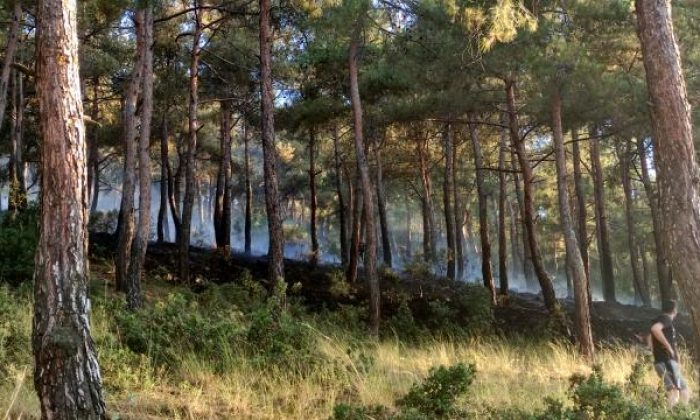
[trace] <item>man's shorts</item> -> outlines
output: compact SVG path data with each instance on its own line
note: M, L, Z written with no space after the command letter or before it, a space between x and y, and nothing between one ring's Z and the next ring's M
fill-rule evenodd
M674 360L670 360L665 362L660 362L655 364L655 369L658 375L663 378L665 389L668 391L676 389L681 390L687 390L687 383L683 377L679 364Z

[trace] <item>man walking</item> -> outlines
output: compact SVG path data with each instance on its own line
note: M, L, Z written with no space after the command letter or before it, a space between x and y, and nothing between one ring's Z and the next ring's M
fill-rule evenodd
M647 341L653 352L655 369L659 376L663 379L664 385L667 395L667 400L669 408L677 404L680 400L687 405L689 398L689 394L686 382L682 375L680 367L680 357L677 351L676 338L676 331L674 327L673 322L677 314L677 304L675 300L663 301L662 308L663 313L654 320L650 330L651 334L647 336Z

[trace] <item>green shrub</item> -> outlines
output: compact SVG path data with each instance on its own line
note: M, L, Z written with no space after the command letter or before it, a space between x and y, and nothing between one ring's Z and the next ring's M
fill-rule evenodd
M165 300L138 312L125 311L121 302L113 303L118 327L127 346L134 352L140 354L147 354L156 365L177 365L183 356L189 352L220 365L223 361L221 355L227 353L239 340L244 329L242 317L231 311L211 310L203 311L195 300L180 294L171 294Z
M6 285L0 285L0 376L9 373L5 370L13 366L30 365L32 360L30 339L31 329L31 300L27 291L21 290L10 290Z
M401 408L405 415L415 419L420 415L427 419L440 418L446 418L460 415L459 411L455 406L457 398L465 394L475 377L476 370L474 364L466 365L461 363L451 367L440 366L431 370L430 374L423 383L414 385L407 395L397 401L397 405Z
M392 418L387 408L379 405L367 407L361 406L356 406L344 404L335 405L331 420L387 420Z
M387 320L382 326L385 331L389 332L402 340L409 341L415 341L422 337L427 336L426 331L418 326L420 325L416 321L408 304L408 298L405 296L401 296L400 303L396 313Z
M489 292L483 286L455 282L452 286L452 295L447 298L434 300L429 303L429 314L423 322L433 332L453 336L457 335L474 336L481 336L493 332L493 314Z
M88 225L89 232L107 233L111 234L115 232L117 227L119 211L117 210L114 210L106 212L99 211L91 213Z
M34 257L39 235L37 218L38 214L36 207L30 207L12 217L7 213L1 216L0 227L0 281L15 286L32 279L34 268Z
M351 287L346 278L345 274L340 270L335 270L330 273L329 278L330 279L329 292L332 297L336 299L349 296L351 291Z
M309 369L323 361L323 356L316 348L316 338L313 334L311 329L285 311L279 313L274 303L257 310L250 315L250 324L245 336L246 347L254 362L261 367L266 367L280 368L289 370L302 371Z
M425 420L455 418L465 418L468 414L456 407L457 399L465 394L475 378L475 368L473 364L466 365L461 363L450 367L441 366L430 370L429 376L421 383L415 384L407 394L395 402L400 411L392 414L387 407L379 406L356 406L345 404L335 405L332 420L387 420L391 419L400 420Z

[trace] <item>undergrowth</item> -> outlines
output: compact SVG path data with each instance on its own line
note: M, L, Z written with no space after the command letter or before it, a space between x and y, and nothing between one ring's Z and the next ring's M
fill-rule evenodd
M409 420L473 418L514 419L696 419L698 413L686 410L666 411L655 375L637 349L623 346L600 349L597 358L600 368L590 369L569 343L516 337L500 338L490 333L490 308L481 305L481 288L465 288L463 294L429 305L430 318L417 322L406 298L385 325L381 340L366 336L366 309L352 305L310 314L290 296L287 312L281 315L266 300L266 290L246 272L237 282L195 293L152 277L144 283L147 301L143 311L127 312L123 300L100 278L93 281L93 327L110 413L115 418L231 418L376 419ZM0 287L0 414L12 418L37 416L38 406L32 385L30 338L32 309L30 285L18 288ZM92 272L108 273L110 268L100 261ZM470 317L470 323L456 324L458 316ZM459 330L457 334L445 334L451 329Z

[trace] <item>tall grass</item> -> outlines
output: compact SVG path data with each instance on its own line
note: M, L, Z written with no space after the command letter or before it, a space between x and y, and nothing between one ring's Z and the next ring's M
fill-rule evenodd
M382 405L392 408L396 400L407 392L415 382L425 378L432 366L474 363L477 369L476 379L468 395L458 403L472 412L486 411L488 407L517 408L527 411L543 408L544 397L565 398L572 374L587 374L592 370L569 343L520 338L431 339L409 344L395 338L378 341L370 340L341 326L307 316L299 321L313 338L313 349L322 361L309 367L289 365L261 367L244 344L221 345L219 354L204 357L198 352L185 350L164 364L156 365L149 354L137 354L129 349L115 318L114 306L104 303L117 297L107 295L96 299L92 318L93 332L97 342L110 413L122 419L221 419L327 419L336 404ZM38 418L38 403L33 391L29 342L31 323L31 304L27 295L17 295L0 288L0 414L7 418ZM598 349L597 359L607 380L621 385L643 353L639 348L621 345ZM649 366L643 379L644 384L657 387L658 380ZM686 374L693 389L697 386L686 364ZM163 296L155 295L152 299L159 300Z

